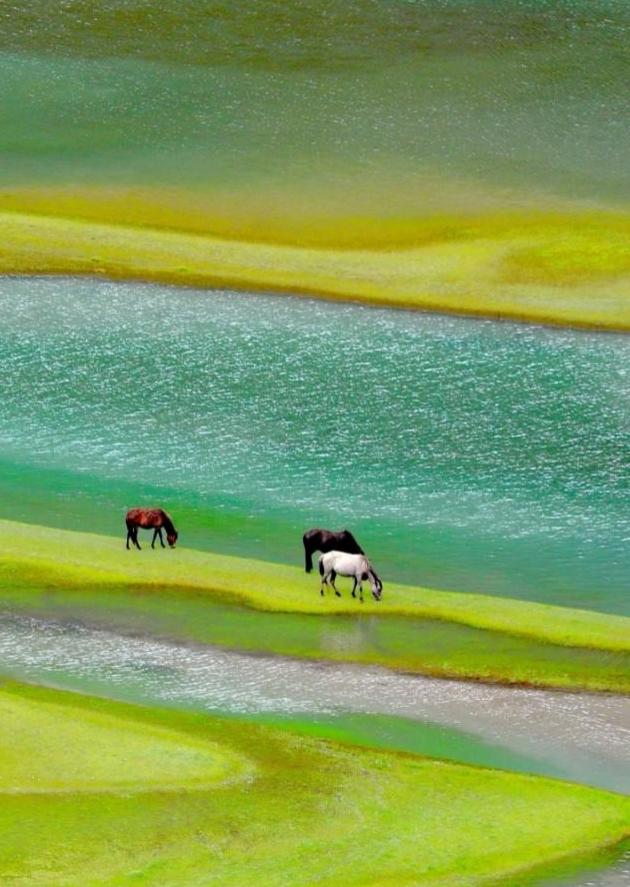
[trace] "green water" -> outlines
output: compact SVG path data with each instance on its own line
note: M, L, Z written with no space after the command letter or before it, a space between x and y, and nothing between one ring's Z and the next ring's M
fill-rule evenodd
M592 855L588 854L579 858L544 867L544 871L518 877L508 882L514 887L627 887L630 882L630 841L626 840L615 847Z
M19 1L0 8L0 69L4 90L0 182L5 186L40 184L156 185L165 196L174 187L190 188L200 206L213 207L199 192L229 191L233 202L222 205L221 212L256 216L262 222L278 215L316 216L369 210L375 217L424 213L431 205L454 210L470 205L536 206L541 198L596 200L612 205L627 201L630 181L625 156L624 102L626 97L625 42L630 15L627 5L610 0L503 0L500 11L492 0L335 0L280 3L203 0L180 2L113 0L96 4L83 0L52 8L49 3Z
M126 507L155 502L171 509L186 545L300 564L302 531L310 526L352 527L386 579L628 613L630 510L628 506L628 338L286 299L79 280L0 280L0 513L2 517L120 535Z
M519 754L504 746L490 744L464 731L426 722L399 717L373 714L367 715L350 713L330 715L319 713L308 717L278 713L259 715L248 715L247 719L259 721L297 733L361 746L383 748L445 760L452 760L477 766L529 773L537 772L561 778L563 774L561 768L542 763L534 758Z

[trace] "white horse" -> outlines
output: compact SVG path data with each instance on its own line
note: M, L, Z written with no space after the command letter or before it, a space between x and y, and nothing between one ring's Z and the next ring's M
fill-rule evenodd
M341 596L335 585L335 579L337 575L352 577L354 581L352 596L356 598L356 590L358 585L360 596L360 600L363 601L362 581L370 580L372 594L375 600L381 600L383 585L365 555L361 554L352 554L333 550L322 554L319 559L319 571L321 578L320 595L324 595L325 586L330 584L337 596Z

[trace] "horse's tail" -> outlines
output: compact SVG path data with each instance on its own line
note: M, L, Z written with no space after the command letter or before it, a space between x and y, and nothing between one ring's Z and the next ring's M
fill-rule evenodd
M309 543L309 534L305 533L303 537L303 543L305 551L305 572L309 573L313 570L312 555L312 551L311 547Z

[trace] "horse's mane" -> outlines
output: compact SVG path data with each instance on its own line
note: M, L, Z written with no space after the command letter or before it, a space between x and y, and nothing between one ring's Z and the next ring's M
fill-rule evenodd
M176 531L175 527L172 520L170 516L166 511L162 510L164 521L164 526L168 534L177 532Z

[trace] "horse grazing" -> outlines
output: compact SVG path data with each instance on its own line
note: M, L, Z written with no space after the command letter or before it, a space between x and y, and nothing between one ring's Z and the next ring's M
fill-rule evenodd
M178 534L169 515L161 509L132 508L127 512L125 520L127 531L126 549L130 547L130 540L137 549L141 550L138 540L138 528L154 530L151 547L154 548L156 539L159 538L161 548L165 547L162 535L162 528L166 530L168 546L174 547L178 538Z
M319 571L321 578L320 594L324 596L324 589L327 584L331 585L337 596L341 596L335 585L335 579L337 575L352 577L354 581L352 596L356 598L356 590L358 585L361 603L363 600L362 581L370 580L372 595L377 602L381 599L383 585L367 558L362 554L351 554L333 550L321 555L319 559Z
M313 567L312 556L315 551L328 552L333 550L353 554L365 554L349 530L345 529L338 532L318 528L314 528L306 532L303 536L303 541L305 552L305 573L311 572Z

